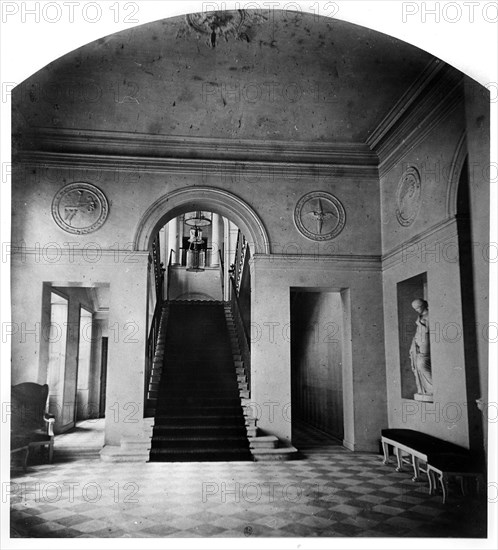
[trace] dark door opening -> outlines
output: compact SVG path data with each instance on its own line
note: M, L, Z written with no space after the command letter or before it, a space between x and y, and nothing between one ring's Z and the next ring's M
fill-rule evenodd
M300 448L308 446L342 444L344 436L344 420L342 379L343 357L342 343L343 335L343 323L341 292L331 292L311 291L303 289L293 289L291 293L291 390L292 412L292 441Z

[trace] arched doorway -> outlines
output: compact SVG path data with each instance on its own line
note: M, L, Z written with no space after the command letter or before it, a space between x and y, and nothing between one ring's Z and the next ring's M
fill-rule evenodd
M248 259L252 251L269 252L269 241L262 223L255 212L235 195L218 189L196 187L177 190L162 197L150 207L138 227L134 243L135 248L151 250L148 278L147 317L149 322L144 387L144 416L155 418L150 453L150 461L190 460L192 452L207 459L250 459L240 398L250 396L250 344L248 339L250 319L250 279ZM237 231L236 251L228 256L231 260L228 293L224 287L228 266L220 254L220 262L215 266L214 248L225 249L235 227ZM203 258L202 264L190 265L191 248L185 249L188 234L201 249L195 252ZM225 415L222 420L208 412L219 414L222 409Z
M270 241L265 226L255 211L237 196L225 190L211 187L189 187L173 191L163 196L151 205L142 218L135 232L134 243L134 250L150 250L153 241L159 229L171 219L183 213L198 210L211 211L232 220L248 238L253 250L257 254L270 254Z
M264 225L254 210L238 197L224 190L207 187L190 187L173 191L163 196L152 204L142 218L135 233L134 246L136 250L149 250L152 254L152 262L158 262L157 258L159 246L157 236L169 221L181 219L186 213L198 211L209 213L213 219L215 215L223 220L221 231L225 232L228 219L238 229L240 238L237 242L235 277L226 277L230 266L221 264L221 283L230 285L228 292L221 291L221 300L230 302L235 321L239 323L238 329L244 342L242 352L248 370L250 361L249 357L250 309L251 304L250 295L251 286L249 273L248 258L254 254L270 254L270 242ZM167 257L163 257L165 268L160 264L159 270L166 269L167 291L159 285L153 293L154 277L148 276L148 308L147 317L148 321L147 362L144 371L145 381L144 388L145 416L150 416L154 408L155 390L157 383L153 366L156 361L156 343L160 328L164 301L172 298L198 300L200 296L208 301L213 299L213 293L199 287L193 292L175 292L170 297L169 285L173 278L173 267ZM239 248L240 244L239 240L244 242L244 246ZM181 261L178 268L182 269Z

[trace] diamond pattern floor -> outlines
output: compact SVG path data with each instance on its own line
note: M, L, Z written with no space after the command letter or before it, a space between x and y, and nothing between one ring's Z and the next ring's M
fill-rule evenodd
M81 423L75 432L56 437L54 464L31 464L25 474L21 469L13 469L11 481L11 537L71 537L106 537L243 537L486 537L485 503L475 497L463 498L455 488L451 491L449 504L443 505L440 495L428 496L427 483L412 483L410 473L396 473L393 465L383 465L380 455L352 453L338 446L317 447L305 453L302 460L278 463L258 462L111 464L100 461L97 452L102 443L103 421Z

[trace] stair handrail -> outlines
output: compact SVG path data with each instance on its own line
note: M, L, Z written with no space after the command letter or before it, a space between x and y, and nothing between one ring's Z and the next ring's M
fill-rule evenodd
M251 387L251 374L250 351L250 337L242 318L241 309L237 290L235 280L233 275L230 275L231 289L230 296L229 294L231 308L238 333L240 337L239 340L244 367L249 391Z
M235 287L238 294L238 286L240 267L241 245L241 238L242 234L239 228L237 235L236 247L235 248L234 262L233 264L235 269L234 274Z
M225 297L224 290L225 287L224 282L224 264L223 257L220 249L219 251L218 249L219 261L220 280L221 284L222 300L224 300L224 295Z
M161 261L160 254L160 247L159 236L158 234L152 243L152 256L154 272L155 281L156 297L156 302L162 302L164 297L164 274L165 270L164 265Z
M176 254L176 251L172 248L170 251L168 263L167 268L167 277L166 300L169 300L170 285L171 275L171 270L173 254Z
M158 300L157 299L147 341L145 374L144 403L146 402L148 389L150 382L154 357L155 355L157 340L159 333L159 328L162 314L163 302Z

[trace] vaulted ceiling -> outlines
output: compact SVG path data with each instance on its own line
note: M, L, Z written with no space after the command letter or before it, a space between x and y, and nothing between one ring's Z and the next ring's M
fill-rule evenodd
M114 34L91 43L56 60L31 77L15 90L13 105L14 125L21 131L30 128L60 128L189 137L286 140L363 143L433 58L430 54L383 34L342 21L293 12L225 12L216 14L166 19Z

